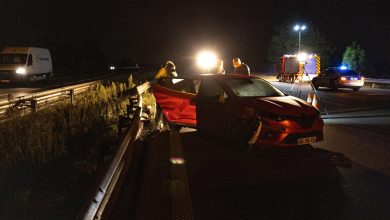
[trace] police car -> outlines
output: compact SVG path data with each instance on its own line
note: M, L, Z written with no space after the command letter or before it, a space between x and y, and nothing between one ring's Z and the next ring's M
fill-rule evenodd
M334 89L343 88L352 88L354 92L355 91L359 91L360 88L364 86L364 77L362 76L358 73L352 70L350 70L344 67L330 67L323 71L317 76L312 79L313 86L317 89L320 87L326 87Z

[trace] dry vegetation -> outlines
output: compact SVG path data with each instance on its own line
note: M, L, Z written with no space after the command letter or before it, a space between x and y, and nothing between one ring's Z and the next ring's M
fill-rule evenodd
M74 174L73 181L81 181L83 177L97 172L103 161L107 151L117 145L118 135L117 127L119 115L124 114L128 100L128 91L134 86L131 75L127 83L112 83L108 85L99 84L96 89L76 98L74 103L64 102L49 106L37 112L25 115L17 110L12 110L12 116L7 120L0 123L0 219L13 216L1 211L9 210L10 201L21 199L30 205L34 199L33 192L42 187L38 185L18 183L20 175L36 177L44 175L45 171L58 165L58 161L64 161L58 170L59 176L63 173L65 179ZM52 193L56 194L56 190L64 195L63 189L54 189ZM62 185L49 177L47 181ZM16 212L23 211L17 208ZM3 181L11 181L9 184ZM67 174L66 170L70 170ZM41 207L46 209L49 207Z

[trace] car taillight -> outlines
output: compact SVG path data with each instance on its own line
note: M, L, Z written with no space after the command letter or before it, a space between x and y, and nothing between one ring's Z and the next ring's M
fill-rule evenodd
M341 81L346 81L348 79L345 77L341 77L341 79L340 77Z

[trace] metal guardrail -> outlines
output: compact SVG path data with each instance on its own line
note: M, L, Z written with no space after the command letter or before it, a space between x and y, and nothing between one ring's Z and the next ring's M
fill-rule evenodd
M91 89L101 81L93 81L91 82L85 83L69 86L59 88L35 93L30 95L3 100L0 100L0 118L4 117L4 115L8 109L15 107L26 108L30 107L32 111L37 111L40 106L44 105L48 105L58 101L70 98L71 104L74 100L75 96Z
M142 110L142 100L141 95L151 87L152 83L150 82L146 82L136 88L138 97L138 106L131 121L131 127L127 131L108 169L98 187L89 206L82 219L87 220L91 220L102 219L107 215L107 211L110 207L110 203L112 204L114 202L116 193L119 190L128 165L130 163L135 146L135 142L139 135L142 130L141 116Z
M390 79L380 79L372 78L369 78L365 79L364 85L372 88L390 88Z

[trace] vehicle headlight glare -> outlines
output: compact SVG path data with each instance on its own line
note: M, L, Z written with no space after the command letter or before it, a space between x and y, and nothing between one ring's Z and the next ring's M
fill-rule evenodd
M302 52L298 54L297 57L298 62L302 63L306 62L308 58L308 54L304 52Z
M26 69L24 67L20 67L16 69L16 73L18 74L22 74L22 75L26 74Z
M203 68L208 69L216 67L217 59L217 58L216 54L210 51L206 51L199 53L197 57L197 62L199 66Z

